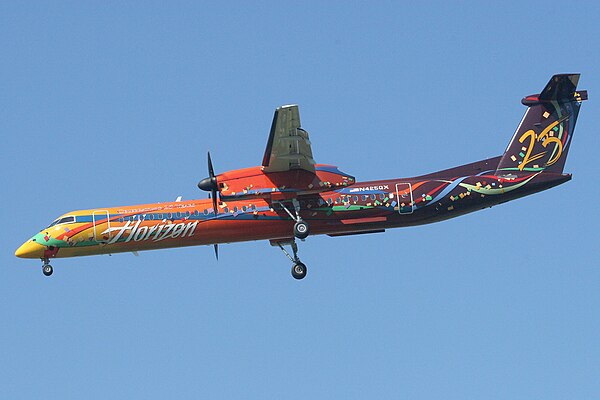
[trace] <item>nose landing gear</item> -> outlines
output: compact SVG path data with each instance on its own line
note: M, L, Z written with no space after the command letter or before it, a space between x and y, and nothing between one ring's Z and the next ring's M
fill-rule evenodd
M49 260L48 258L44 258L43 260L42 258L43 263L42 267L42 271L45 276L51 276L53 273L53 267L50 265Z

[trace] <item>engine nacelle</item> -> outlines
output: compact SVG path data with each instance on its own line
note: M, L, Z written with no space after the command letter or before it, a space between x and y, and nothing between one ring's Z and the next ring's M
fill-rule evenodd
M279 198L293 197L330 190L340 187L346 187L355 183L355 178L338 170L335 166L320 164L315 164L315 173L300 169L278 172L265 173L262 167L254 167L227 172L217 175L220 196L223 200L253 197L270 197L275 195Z

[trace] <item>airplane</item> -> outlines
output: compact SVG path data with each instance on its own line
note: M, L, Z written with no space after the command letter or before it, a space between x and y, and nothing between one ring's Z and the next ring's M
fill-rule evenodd
M433 223L462 215L545 190L569 181L573 175L563 172L582 100L588 100L587 91L577 89L580 74L559 74L553 76L540 93L523 98L522 103L527 109L508 146L502 155L416 177L359 182L333 165L315 163L308 132L301 127L298 105L286 105L276 108L261 166L215 174L211 157L208 151L208 177L198 182L199 189L209 192L209 198L185 201L180 197L174 202L100 208L75 211L62 215L18 248L15 253L17 257L42 259L42 273L49 277L53 272L50 259L127 252L198 245L213 245L218 260L218 244L268 239L272 245L280 248L292 263L292 277L303 280L308 270L299 257L296 239L304 240L310 235L327 235L333 237L383 232L387 229ZM284 247L290 246L292 255Z

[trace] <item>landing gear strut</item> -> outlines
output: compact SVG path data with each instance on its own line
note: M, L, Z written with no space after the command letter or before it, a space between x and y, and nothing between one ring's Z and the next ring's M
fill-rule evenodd
M297 254L298 250L297 244L293 238L290 243L277 242L277 244L282 251L293 263L291 271L293 277L299 280L304 278L307 273L307 269L306 265L301 262ZM284 249L284 244L290 244L293 254L293 258L289 253L289 252Z
M300 202L296 199L292 199L292 205L293 203L295 213L293 213L281 202L277 202L288 214L296 223L295 223L293 232L295 237L299 239L303 240L308 237L309 233L309 225L301 218L300 213Z
M44 258L43 260L42 258L43 263L42 267L42 271L45 276L51 276L53 272L53 267L49 264L49 260L48 258Z

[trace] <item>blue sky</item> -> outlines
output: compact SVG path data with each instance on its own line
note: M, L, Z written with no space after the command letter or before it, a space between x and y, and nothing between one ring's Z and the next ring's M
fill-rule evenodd
M592 2L544 2L518 3L381 2L370 4L341 2L175 3L5 2L0 5L0 105L2 216L0 267L0 398L100 399L111 398L489 398L592 398L600 396L600 291L598 239L597 130L593 123L599 112L600 7ZM501 154L525 110L519 99L540 91L553 73L582 72L580 87L591 93L582 109L566 167L574 180L549 191L442 223L348 238L311 237L299 247L310 273L301 283L291 278L289 261L266 241L223 245L217 263L209 246L54 261L55 275L45 279L38 261L15 259L14 250L39 229L69 210L202 197L195 184L206 175L206 151L210 149L217 172L260 164L274 108L282 104L298 103L318 162L334 164L361 180L412 176Z

